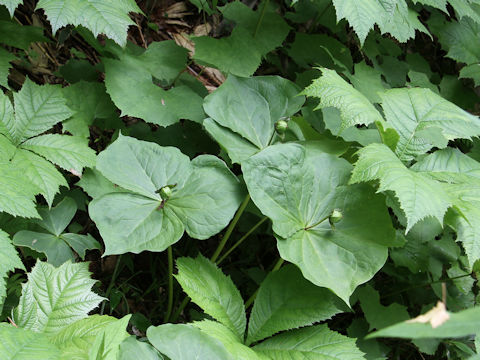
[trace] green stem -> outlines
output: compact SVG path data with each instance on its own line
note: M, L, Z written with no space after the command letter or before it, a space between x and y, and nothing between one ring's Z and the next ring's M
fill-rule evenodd
M245 309L248 309L253 303L259 291L259 289L258 288L246 302L245 305ZM284 259L280 258L278 260L270 272L271 273L272 273L279 270L283 264L284 263Z
M230 255L230 253L234 251L238 246L242 244L244 240L245 240L262 224L268 219L268 217L264 217L256 224L243 236L227 251L226 252L216 263L218 265Z
M112 277L105 293L105 297L108 298L113 287L115 283L116 279L118 275L118 272L122 257L122 255L121 254L118 258L113 272ZM104 313L106 301L105 300L102 304L100 312L100 315L103 315Z
M225 246L233 231L236 225L244 211L250 200L250 196L248 193L247 195L237 211L233 219L229 225L226 231L224 236L217 247L214 253L210 259L212 262L216 262L217 259ZM175 323L178 319L181 313L188 304L191 299L187 296L182 302L177 309L170 320Z
M269 0L265 0L261 11L260 16L257 22L255 30L253 36L255 38L257 34L262 22L265 15L266 9L269 2Z
M172 246L169 246L167 250L168 260L168 299L167 310L164 317L164 323L167 323L170 317L172 311L173 305L173 255Z
M248 193L247 195L242 203L226 231L224 236L217 247L217 248L214 253L210 259L213 262L215 262L225 246L233 231L242 214L244 211L250 200L250 196Z
M312 225L305 227L304 230L308 230L317 226L322 223L330 217L330 215L328 215Z

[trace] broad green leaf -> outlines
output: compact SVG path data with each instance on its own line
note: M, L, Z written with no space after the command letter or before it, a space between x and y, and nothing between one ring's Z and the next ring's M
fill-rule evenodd
M349 338L338 333L330 330L327 325L318 325L297 330L290 331L276 336L261 343L253 348L256 352L265 355L272 359L311 360L357 360L364 359L363 353L357 347L355 343L355 339Z
M223 344L218 340L202 332L198 329L190 325L178 324L167 324L154 327L148 327L147 334L148 339L153 346L172 360L193 360L198 359L221 360L234 360L234 357L228 353Z
M470 137L480 135L480 119L472 115L427 89L412 88L410 89L392 89L382 94L382 105L388 123L393 126L400 136L396 149L396 153L401 160L408 161L413 159L418 155L425 153L433 147L445 148L449 141L458 138L472 139Z
M327 289L318 287L304 279L300 271L294 265L288 265L268 275L259 288L249 321L247 344L253 343L271 336L279 332L305 326L328 319L334 315L348 309L334 294Z
M40 42L49 42L49 39L43 35L44 31L43 27L39 26L31 26L20 24L15 21L11 20L10 21L0 20L0 33L3 35L0 39L0 43L10 46L28 51L31 43Z
M15 104L15 116L5 116L1 119L8 131L13 141L17 145L29 138L40 134L51 128L55 124L69 118L73 113L66 105L66 99L62 96L61 88L57 85L37 85L27 78L21 90L13 95Z
M192 325L198 328L204 333L212 337L217 339L222 342L228 352L237 360L260 360L259 356L252 349L245 345L238 339L237 335L233 332L227 327L220 323L214 321L208 320L204 320L200 322L196 322Z
M90 137L89 126L93 124L94 120L98 118L104 119L116 117L116 108L106 91L104 83L80 81L63 89L64 96L67 100L67 105L76 112L73 116L62 124L63 132L67 131L72 135L86 138Z
M205 120L204 124L207 130L227 151L233 162L239 163L270 144L275 132L275 124L278 120L294 115L301 107L304 101L303 97L296 96L300 90L294 84L285 79L273 76L255 77L247 79L231 76L214 92L205 98L204 106L205 112L212 118Z
M176 263L178 269L177 280L190 298L208 314L223 324L234 333L239 341L243 340L246 324L246 318L244 304L240 293L230 278L222 273L222 271L213 263L202 256L198 256L196 259L188 258L179 258Z
M14 313L14 322L19 326L37 332L41 332L51 335L57 333L69 325L80 319L86 318L88 313L96 307L103 299L90 290L96 280L91 280L88 268L88 263L65 263L58 268L38 260L36 265L28 275L28 281L23 285L22 294L19 304Z
M202 37L194 38L195 48L194 59L198 62L213 66L224 72L239 76L247 77L252 75L261 63L262 57L282 44L290 29L281 16L267 6L264 11L254 11L240 1L234 1L220 8L225 18L234 22L236 26L230 36L219 39L208 37Z
M130 336L121 343L120 346L119 360L129 360L137 358L144 360L163 360L163 357L159 354L157 350L152 347L148 342L143 342L136 340L136 336Z
M398 199L401 207L407 218L407 232L419 221L429 216L435 217L442 225L444 215L447 209L452 205L450 197L446 194L443 188L440 184L429 177L408 169L387 146L380 144L372 144L358 151L359 159L354 168L350 182L353 183L366 182L374 180L379 180L378 192L393 191Z
M105 328L110 324L121 321L109 316L92 315L84 319L79 320L66 327L51 337L51 343L57 346L61 350L62 354L61 359L82 360L87 360L91 348L95 342L97 337L101 335Z
M172 41L155 42L145 51L137 56L126 51L118 54L119 60L104 58L105 70L105 83L107 91L115 104L122 112L122 116L127 115L141 118L147 122L156 124L165 127L175 123L182 119L187 119L199 122L203 121L204 115L202 108L202 98L190 88L184 85L176 86L169 90L165 90L153 82L153 78L163 81L167 87L186 66L187 51L177 45ZM134 93L130 89L135 89Z
M366 96L371 103L380 103L381 99L379 94L383 93L386 90L383 83L381 79L381 72L369 66L363 61L354 65L354 75L347 75L350 81L355 88L361 93Z
M46 254L48 263L56 267L57 267L69 260L74 260L74 255L68 244L60 238L54 235L45 233L36 232L25 230L21 230L14 235L13 242L16 246L24 247L28 247L38 252Z
M396 324L368 335L369 338L390 337L414 339L429 338L451 338L462 337L480 333L480 308L476 307L454 313L449 313L449 318L444 322L436 327L432 327L430 322L413 321L414 319Z
M9 71L12 66L10 62L16 59L17 57L8 51L2 48L0 50L0 85L4 87L8 88L8 79Z
M120 352L120 345L129 335L126 331L131 315L127 315L122 318L108 324L101 331L96 337L94 342L89 350L89 360L95 360L99 359L106 360L117 360Z
M373 288L369 284L358 289L355 293L359 300L361 308L370 326L370 330L375 329L380 329L395 323L409 319L410 317L406 307L397 303L393 303L387 306L383 306L380 301L380 294Z
M4 323L0 323L0 337L2 340L0 343L0 357L5 360L55 360L59 359L60 351L45 334L40 334L27 329L20 328Z
M98 157L97 168L107 179L125 189L124 192L109 193L91 201L89 208L91 218L95 221L106 244L106 254L117 254L129 251L137 253L145 250L154 251L162 251L180 239L185 229L190 236L200 239L206 239L222 230L232 218L241 201L242 193L239 182L221 160L209 155L202 155L191 161L176 148L160 146L154 143L141 141L122 135ZM173 191L171 197L163 201L157 191L166 186L170 186Z
M128 27L135 24L129 17L130 12L142 13L134 0L86 0L82 1L72 0L40 0L37 5L37 9L42 8L51 24L54 34L59 29L69 24L77 26L80 25L87 27L96 37L100 34L104 34L122 46L126 45Z
M447 4L447 0L413 0L413 1L415 4L420 3L420 4L430 6L441 10L445 12L447 12L446 6Z
M22 0L0 0L0 4L6 6L11 16L13 17L14 13L15 10L18 5L24 1Z
M66 228L70 223L74 216L77 211L77 204L72 198L66 197L54 207L49 209L48 208L44 208L37 210L42 218L42 220L37 222L41 227L53 234L57 236L63 233Z
M39 216L35 208L35 195L41 193L41 189L30 181L21 170L21 169L8 161L0 160L0 210L15 216L20 216L28 218L38 218ZM0 139L4 137L0 135Z
M323 68L321 68L322 73L321 77L313 81L313 83L303 91L304 95L320 98L320 102L317 108L334 107L340 110L342 122L341 127L341 131L350 127L357 125L367 125L374 122L383 120L382 116L368 99L351 85L341 78L335 71Z
M52 164L41 157L29 151L18 149L11 160L12 165L20 171L29 181L40 189L40 193L43 195L49 206L52 204L55 196L59 191L60 186L69 187L65 179L57 169Z
M346 186L352 166L344 160L322 152L317 149L314 143L304 145L291 143L271 146L241 164L247 186L252 199L260 210L273 221L273 229L277 235L277 244L281 257L297 265L302 271L304 277L317 285L329 288L347 303L349 297L357 286L369 280L384 265L387 255L387 248L394 240L394 231L384 202L384 198L375 194L367 186L357 187ZM329 217L335 208L343 213L343 219L333 227L329 223ZM365 223L376 218L376 227L365 227Z
M99 171L94 168L90 169L86 169L82 175L81 179L76 184L84 190L89 196L93 198L97 198L109 193L118 192L124 191L125 190L115 185L102 175Z
M34 152L42 156L53 163L75 175L80 176L84 167L91 167L95 165L96 158L94 150L88 147L87 142L82 138L73 136L56 134L46 134L25 141L20 147Z
M4 298L7 290L5 278L7 277L7 274L15 269L25 269L7 233L0 230L0 303L3 303Z
M460 71L459 78L469 78L473 79L475 87L476 86L480 86L480 63L475 63L477 64L473 64L463 67Z

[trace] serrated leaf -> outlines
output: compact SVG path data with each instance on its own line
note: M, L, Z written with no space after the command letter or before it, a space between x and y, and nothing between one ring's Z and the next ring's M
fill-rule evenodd
M400 136L395 151L399 158L404 161L412 160L418 155L428 152L433 147L445 148L449 141L458 138L472 139L470 137L480 135L480 119L472 115L427 89L410 88L388 90L382 96L382 105L387 121L397 132Z
M320 98L320 102L317 108L334 107L340 110L342 121L341 130L357 125L366 125L378 121L383 121L383 118L370 101L365 96L344 80L334 71L329 69L321 68L322 76L316 80L302 92L304 95Z
M367 338L390 337L416 339L427 338L451 338L462 337L479 333L480 329L480 308L476 307L454 313L449 313L449 319L442 323L441 325L434 327L428 322L426 323L407 321L393 325L369 335Z
M55 334L76 321L82 319L104 299L92 292L91 288L96 281L89 278L88 263L65 263L58 268L38 260L36 264L28 276L28 281L23 286L19 304L14 313L14 322L19 326L37 332L42 332L46 334Z
M257 352L265 355L272 359L311 360L357 360L364 359L364 353L359 350L355 344L355 339L349 338L338 333L330 330L327 325L318 325L297 330L290 331L276 336L257 345L253 349Z
M80 177L84 167L94 167L96 160L95 151L88 147L87 142L82 138L73 136L56 134L46 134L25 141L20 147L34 152L59 166L64 169Z
M13 95L15 104L15 117L8 116L1 119L8 131L16 146L26 139L40 134L51 128L55 124L69 118L73 113L66 105L66 100L63 96L60 87L55 85L37 85L27 78L21 90Z
M16 59L16 56L11 53L8 51L2 48L0 48L0 85L4 87L8 88L8 79L9 71L12 66L10 62Z
M0 337L2 340L0 343L0 358L7 360L36 360L40 359L45 360L57 360L60 355L60 351L50 340L46 335L37 333L30 330L16 327L5 323L0 323Z
M387 248L394 240L394 231L383 198L377 196L367 187L360 188L345 186L352 166L344 160L322 152L312 142L305 145L289 143L271 146L250 158L242 164L244 178L253 201L261 211L273 221L273 229L277 235L277 244L281 257L297 265L302 270L303 276L318 286L328 287L347 303L349 297L358 285L369 280L383 265L387 256ZM333 227L329 223L329 217L335 208L343 213L343 219ZM365 227L364 223L372 218L376 219L376 227Z
M0 303L3 303L3 300L6 294L6 283L5 279L8 273L16 269L20 269L24 270L24 267L7 233L0 230Z
M187 54L186 50L178 46L172 41L155 42L145 51L137 56L126 51L118 54L119 60L104 58L105 70L105 82L107 91L115 104L122 112L122 114L141 118L147 122L156 124L165 127L175 123L182 119L187 119L199 122L203 121L202 99L196 92L184 85L175 86L169 90L164 90L153 82L153 77L169 85L186 66ZM135 87L135 92L129 91ZM187 104L184 99L189 99Z
M472 78L475 86L480 86L480 63L475 63L477 64L473 64L463 67L460 71L459 78Z
M222 273L222 271L213 263L202 256L198 256L196 259L188 258L179 258L176 263L178 269L177 280L190 298L208 314L223 324L228 328L235 333L239 341L243 340L246 324L246 318L244 304L240 293L230 278Z
M269 145L275 133L275 124L278 120L294 115L300 108L304 101L303 97L296 96L299 91L296 85L285 79L273 76L255 77L247 79L230 76L216 91L205 98L204 106L205 112L212 118L205 120L204 125L206 129L227 151L233 162L239 163L255 153Z
M199 322L196 322L192 325L198 328L204 333L212 337L217 339L222 342L228 352L237 360L260 360L259 356L252 349L240 342L236 334L227 327L220 323L214 321L208 320L204 320Z
M413 0L413 1L415 4L420 3L420 4L430 6L441 10L445 12L447 12L446 6L447 2L447 0Z
M40 193L43 195L49 206L52 204L55 196L59 191L60 186L68 187L68 184L65 179L57 169L52 164L41 157L29 151L18 149L15 153L14 157L11 159L11 163L29 179L31 183L35 185L40 189Z
M15 9L16 9L19 4L23 2L23 0L1 0L0 3L2 5L6 6L11 16L13 17Z
M253 343L262 340L279 332L308 325L331 318L335 314L349 310L332 292L327 289L318 287L304 279L300 271L294 265L288 265L268 275L259 288L249 321L247 344Z
M106 244L106 254L121 253L129 251L137 253L144 250L155 251L163 251L170 245L179 240L185 230L190 236L200 239L205 239L219 232L229 223L240 203L243 195L239 182L220 159L205 154L191 161L176 148L160 146L154 143L141 141L122 135L98 157L97 169L109 180L125 189L123 193L109 193L91 202L89 208L91 218L95 221ZM163 201L158 192L163 186L170 186L174 192L168 200Z
M198 359L221 360L234 360L234 357L228 353L223 344L218 340L202 332L198 329L190 325L178 324L167 324L154 327L148 327L147 334L148 339L153 346L172 360L185 360Z
M419 221L429 216L435 217L442 225L444 215L446 211L452 204L450 198L444 191L441 185L429 177L415 172L408 169L386 145L382 144L372 144L358 151L359 158L354 168L350 182L355 183L379 180L378 192L393 191L398 199L401 207L407 218L407 232Z
M82 1L72 0L40 0L37 5L36 9L43 8L51 24L54 34L60 28L70 24L77 26L82 25L92 31L94 35L104 34L122 46L126 44L128 27L135 24L129 17L129 12L143 13L133 0L86 0Z
M3 35L0 39L0 43L10 46L25 50L28 50L31 44L35 42L49 42L49 39L42 35L44 31L43 27L37 26L31 26L20 24L15 21L11 20L7 21L3 20L0 20L0 33Z
M126 330L130 319L132 315L129 314L118 320L108 323L96 337L89 351L89 360L95 360L99 359L106 360L117 360L120 352L120 345L129 335Z

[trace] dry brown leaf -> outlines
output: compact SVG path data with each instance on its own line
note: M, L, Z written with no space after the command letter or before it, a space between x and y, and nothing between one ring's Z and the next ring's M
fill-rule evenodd
M418 316L414 318L407 321L407 323L431 323L432 328L436 328L446 322L450 317L449 313L447 312L446 307L444 303L440 301L438 301L437 305L426 313Z

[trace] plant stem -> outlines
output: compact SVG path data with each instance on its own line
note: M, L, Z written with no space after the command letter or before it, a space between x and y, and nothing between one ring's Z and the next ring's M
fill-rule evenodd
M168 322L169 319L172 311L173 305L173 255L172 246L169 246L167 250L168 260L168 299L167 310L164 317L164 323Z
M250 200L250 196L248 193L240 206L231 222L228 227L226 231L224 236L217 247L214 253L210 259L212 262L216 262L216 261L226 244L234 229ZM177 309L171 318L172 322L176 322L181 313L188 304L191 299L187 296L182 302Z
M268 219L268 217L264 217L258 222L243 236L227 251L226 252L217 262L216 262L218 266L223 260L230 255L230 253L234 251L238 246L242 244L244 240L245 240L262 224Z
M308 230L317 226L322 223L330 217L330 215L327 215L327 216L323 218L317 222L312 225L309 226L304 228L304 230Z
M253 36L255 38L257 34L263 20L266 11L267 5L268 7L269 0L265 0L261 11L260 16L257 22Z
M217 247L217 248L214 253L210 259L212 262L216 262L217 259L231 235L237 223L249 202L250 200L250 196L248 193L247 195L242 203L226 231L224 236Z
M122 256L123 255L120 255L117 260L112 276L112 277L105 293L105 297L108 298L112 289L113 289L114 284L118 275L118 270L121 262ZM102 304L100 312L100 315L103 315L104 313L106 301L105 300Z
M258 288L246 302L245 305L245 309L248 309L253 303L259 291L259 289ZM280 258L278 260L270 272L271 273L272 273L279 270L283 264L284 263L284 259Z

